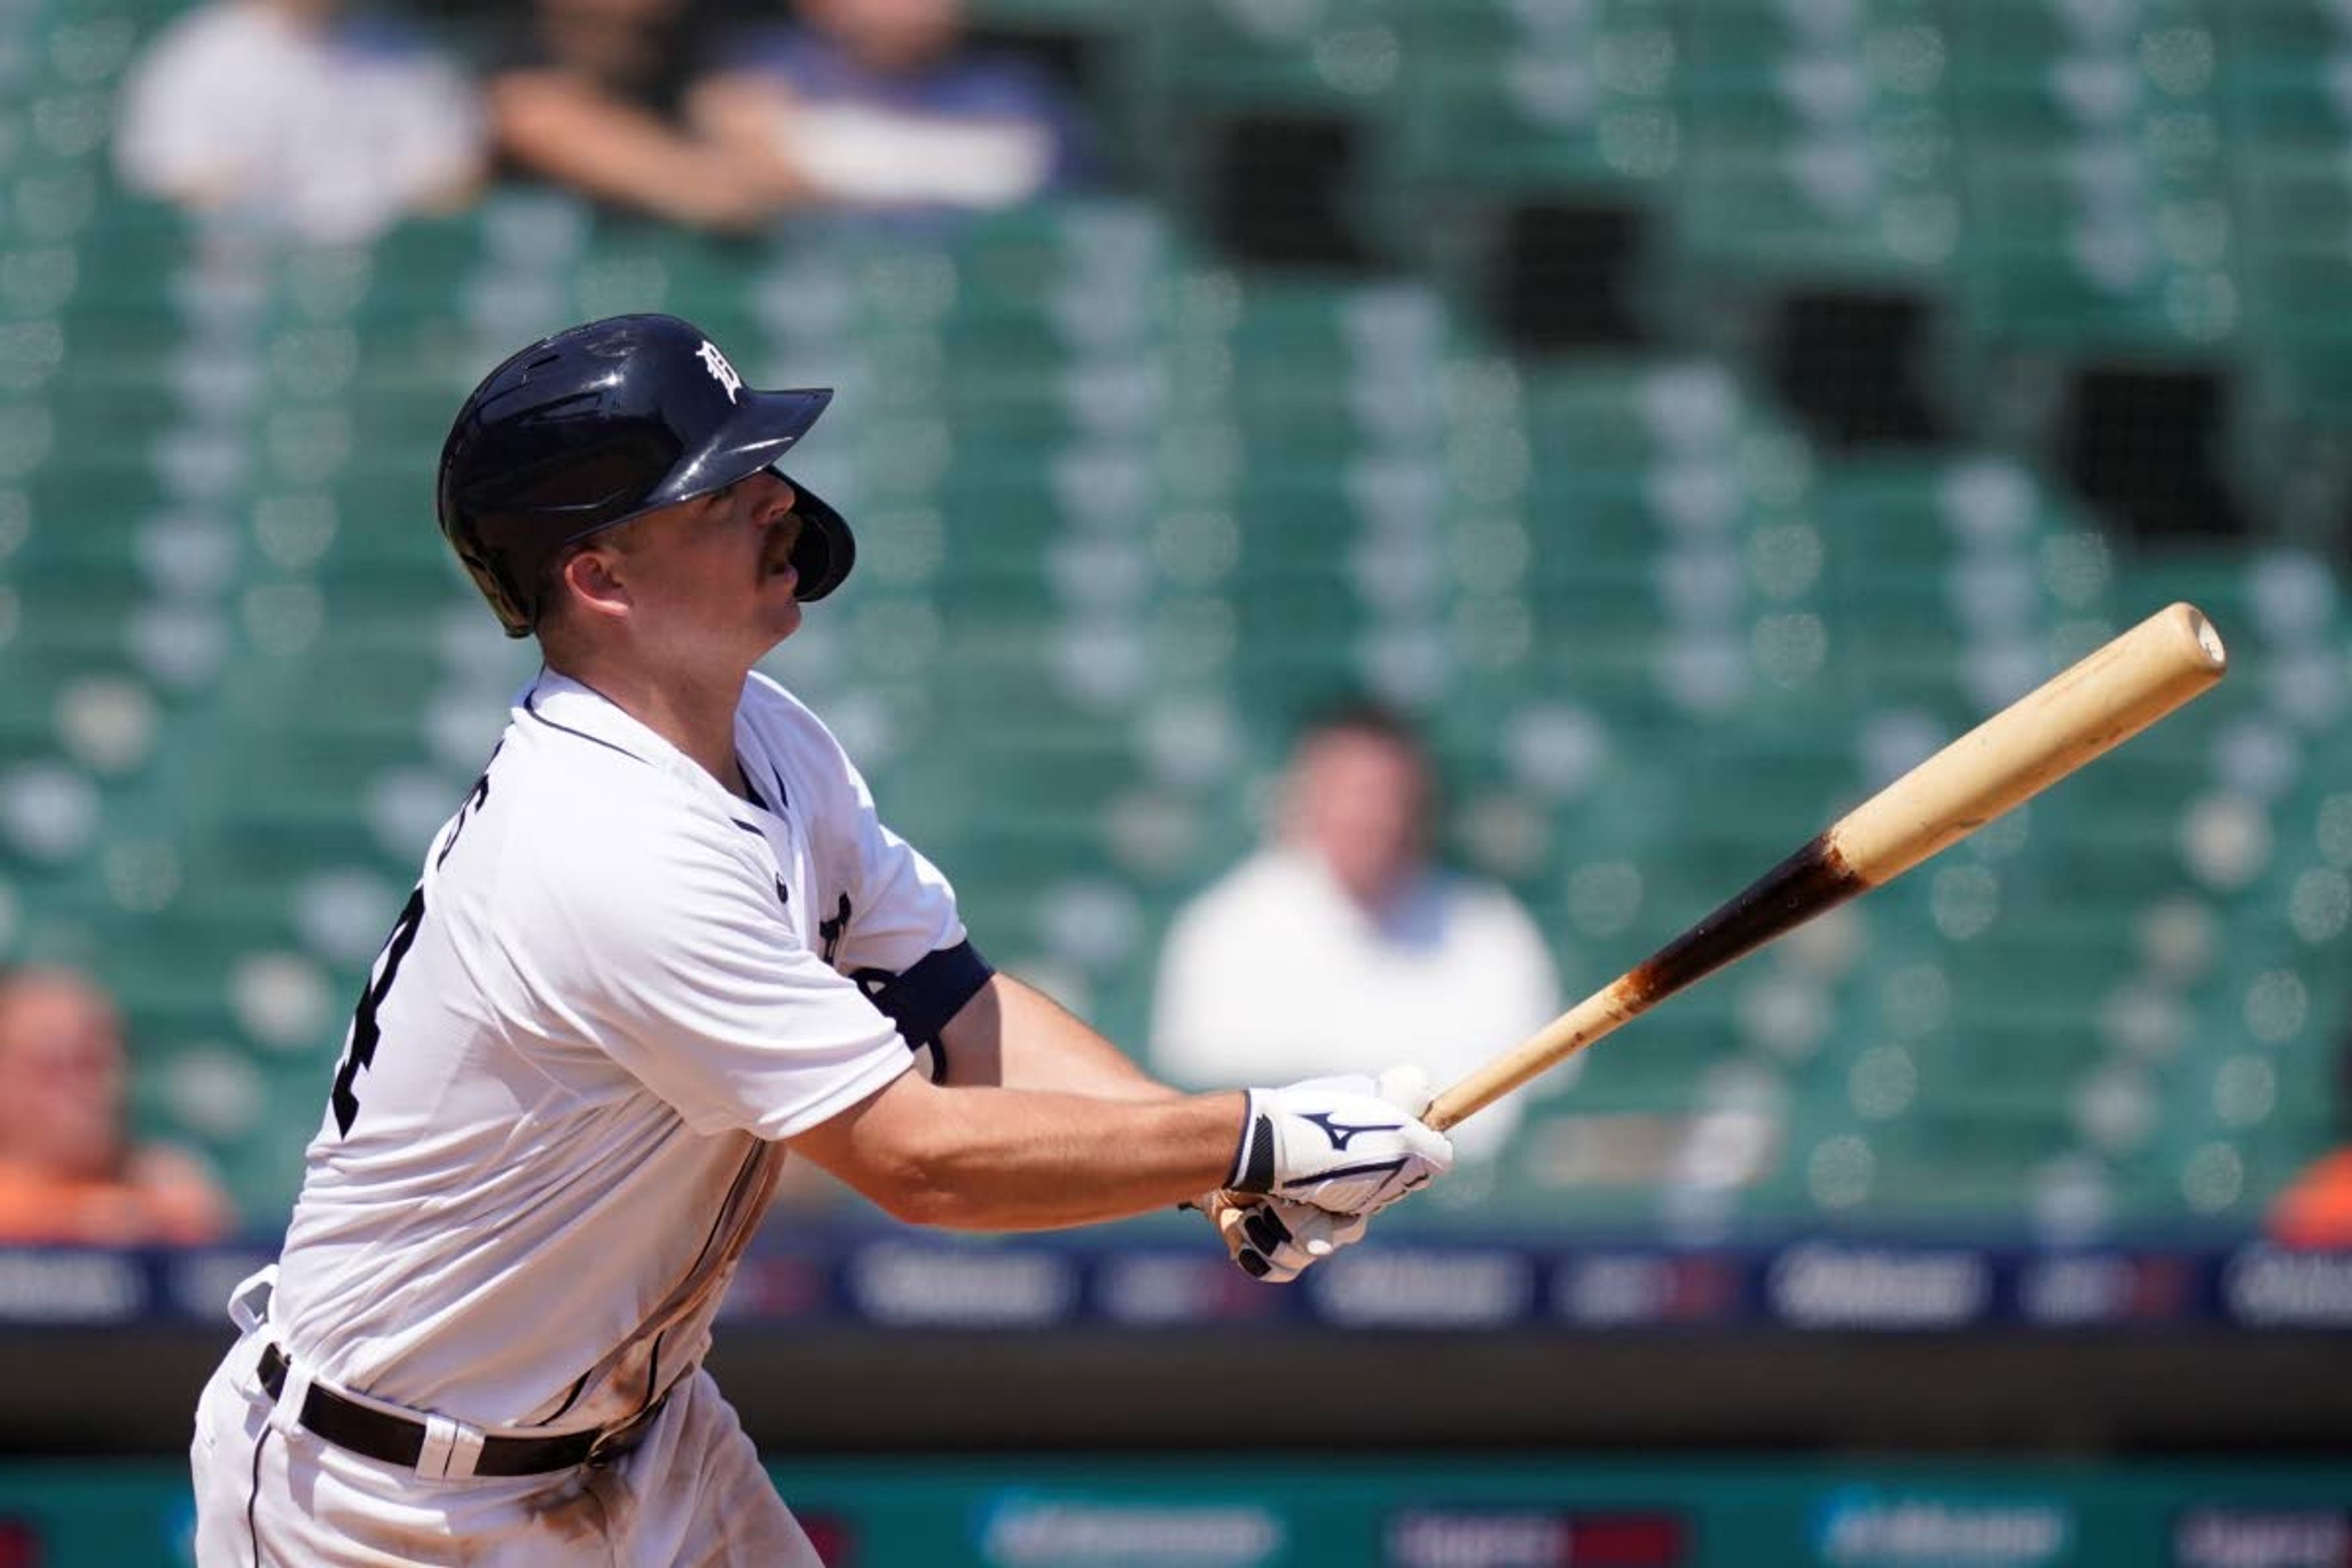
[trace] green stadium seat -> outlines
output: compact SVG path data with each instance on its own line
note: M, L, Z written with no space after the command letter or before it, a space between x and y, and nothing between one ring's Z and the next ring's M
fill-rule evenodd
M2045 0L1529 4L1488 0L1263 6L1199 0L1130 17L1066 0L988 0L984 20L1081 37L1133 99L1117 115L1152 195L1071 201L916 235L811 218L748 242L710 242L520 189L353 248L244 244L111 188L81 99L108 90L135 37L116 18L22 13L28 84L0 145L0 951L100 956L142 1036L141 1121L212 1151L255 1214L281 1206L380 915L490 742L530 652L499 641L431 526L430 468L450 406L518 334L601 309L669 308L704 322L758 378L839 384L838 438L812 444L804 476L860 521L863 574L774 662L850 739L888 814L950 872L984 946L1078 984L1116 1035L1141 1038L1157 940L1178 900L1255 841L1256 796L1301 711L1370 684L1424 718L1454 788L1447 844L1524 893L1576 983L1596 984L1746 882L1875 783L2095 638L2182 595L2221 619L2239 668L2215 699L1851 911L1843 968L1776 951L1678 998L1538 1096L1497 1182L1496 1213L1602 1223L1971 1222L2074 1214L2239 1220L2316 1144L2350 869L2341 595L2237 550L2154 561L2119 548L2030 464L1950 443L1895 458L1815 449L1783 421L1736 316L1782 281L1903 279L1939 308L1953 345L1933 368L1968 402L2016 353L2216 356L2332 443L2352 407L2338 234L2352 208L2352 23L2322 0L2100 8ZM1367 153L1365 226L1402 258L1429 254L1428 213L1472 226L1511 200L1627 203L1655 218L1667 346L1516 363L1489 341L1467 278L1267 276L1202 255L1180 221L1205 127L1240 111L1340 116Z

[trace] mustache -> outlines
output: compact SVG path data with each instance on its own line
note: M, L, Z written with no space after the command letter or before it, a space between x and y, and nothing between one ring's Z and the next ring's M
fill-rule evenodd
M786 513L769 525L768 535L774 548L788 555L794 550L805 529L805 521L796 510Z

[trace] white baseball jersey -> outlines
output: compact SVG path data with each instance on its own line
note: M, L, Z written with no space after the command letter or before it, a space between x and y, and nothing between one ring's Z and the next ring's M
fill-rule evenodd
M1536 1031L1559 1009L1556 972L1540 932L1524 909L1501 887L1433 869L1419 876L1378 916L1367 913L1312 856L1296 848L1270 848L1250 858L1189 904L1172 925L1162 956L1152 1020L1152 1061L1173 1080L1203 1086L1232 1081L1276 1081L1355 1068L1364 1061L1409 1060L1423 1066L1439 1084L1454 1081ZM1495 1155L1521 1111L1513 1097L1450 1131L1460 1154L1474 1159Z
M786 1138L839 1113L910 1068L909 1045L884 1006L937 1026L985 981L943 877L879 821L863 780L822 722L773 682L752 675L737 714L737 756L759 805L735 797L676 748L585 686L550 671L524 690L484 777L440 834L362 997L289 1231L271 1318L289 1354L322 1383L484 1427L569 1430L625 1420L700 1362L719 1300L772 1194ZM929 979L935 1018L899 994L868 994L897 975Z
M464 188L478 176L488 135L478 92L455 65L422 43L361 21L312 20L268 5L207 4L184 8L152 40L125 80L114 142L117 167L127 185L162 197L219 203L321 242L366 241L400 218Z

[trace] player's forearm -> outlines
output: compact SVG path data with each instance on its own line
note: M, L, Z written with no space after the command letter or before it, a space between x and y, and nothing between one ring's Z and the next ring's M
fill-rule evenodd
M1051 1228L1093 1223L1167 1208L1223 1184L1229 1178L1244 1109L1241 1095L1233 1092L1137 1102L1047 1091L979 1088L947 1090L960 1134L935 1145L909 1163L898 1188L901 1218L950 1228L999 1230Z
M1178 1092L1153 1079L1109 1041L1034 987L999 973L943 1031L947 1083L957 1086L996 1086L1052 1090L1107 1099L1163 1100L1178 1098Z
M861 1107L795 1138L793 1145L901 1220L948 1228L998 1230L1042 1229L1087 1224L1166 1208L1227 1183L1240 1135L1244 1101L1235 1091L1138 1102L1022 1089L933 1087L911 1072Z
M726 157L631 106L604 101L596 92L557 72L517 72L492 83L490 97L499 140L507 155L535 174L572 184L602 198L638 205L661 216L693 223L733 223L748 219L753 209Z
M760 180L763 190L779 204L796 204L822 198L824 195L791 158L783 127L793 108L792 96L778 87L773 79L761 72L722 72L698 83L688 91L684 106L688 122L711 144L726 148Z

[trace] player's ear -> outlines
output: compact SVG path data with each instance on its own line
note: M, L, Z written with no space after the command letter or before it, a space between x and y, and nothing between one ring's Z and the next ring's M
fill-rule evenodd
M628 590L619 573L617 552L593 543L572 552L562 563L558 573L559 586L574 612L587 620L623 616L631 603Z

